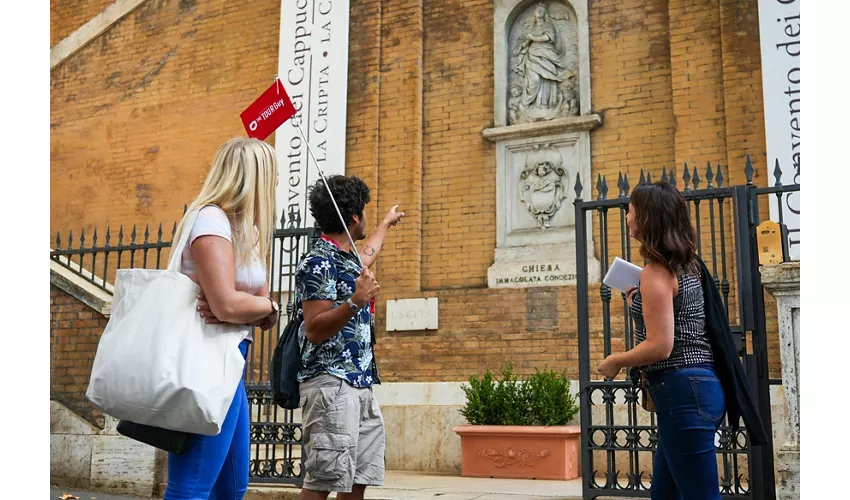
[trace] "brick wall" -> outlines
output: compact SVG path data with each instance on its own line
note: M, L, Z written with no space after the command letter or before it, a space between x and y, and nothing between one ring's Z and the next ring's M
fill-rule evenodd
M400 74L415 81L419 72L401 64L395 54L423 51L422 165L399 170L379 158L380 171L375 175L365 164L353 171L378 178L377 217L392 203L408 203L384 186L398 182L413 190L421 175L421 220L405 221L405 230L393 232L377 269L384 299L440 297L440 332L382 333L378 350L388 380L423 381L458 380L487 368L495 369L510 359L521 373L546 364L577 376L576 303L574 286L549 289L487 290L486 269L492 264L495 241L495 148L481 138L481 129L492 126L493 89L492 2L422 2L424 48L420 48L419 28L401 31L388 14L392 9L352 4L352 20L381 19L384 30L369 36L369 44L378 44L383 51L359 52L349 60L352 75L370 71L379 63L382 77L377 83L377 120L348 122L349 146L367 136L379 144L397 145L399 127L407 127L401 146L415 146L416 113L386 111L387 107L399 110L397 101L382 96L403 93L384 79ZM618 171L628 173L634 187L643 168L659 179L661 167L675 168L680 177L686 161L704 177L706 162L723 163L726 185L743 183L743 159L748 151L755 159L764 154L763 127L743 123L742 111L761 107L760 76L754 73L758 43L754 1L733 6L724 1L595 1L590 4L591 71L593 111L603 114L605 124L592 134L592 171L606 176L613 190ZM590 291L593 365L602 357L602 302L597 288ZM702 204L703 250L711 254L709 208ZM622 305L616 296L612 302L611 321L615 332L623 327ZM421 229L421 254L407 251L407 245ZM734 290L734 262L731 239L727 241L728 268ZM619 252L621 242L615 234L609 241L610 257ZM409 2L413 9L405 21L418 23L417 2ZM421 277L420 289L399 284L414 281L417 271ZM733 230L726 200L727 238ZM622 349L626 338L614 339L613 350ZM777 369L778 351L771 358L772 369ZM611 213L611 224L619 224L617 213ZM730 63L723 50L735 52ZM401 155L409 164L416 155ZM736 115L727 122L727 108ZM379 333L385 321L379 316Z
M366 218L374 224L397 202L408 215L403 224L392 230L376 269L382 288L379 305L377 351L386 381L452 381L513 361L520 374L545 365L577 376L576 288L486 289L486 272L494 260L496 148L481 137L481 130L493 126L493 3L487 0L351 0L346 172L363 177L373 190ZM51 73L52 229L174 220L197 189L217 144L240 133L240 105L256 96L276 70L279 2L161 2L149 2ZM633 187L642 168L659 178L662 165L682 173L683 161L704 171L706 161L723 163L727 185L741 185L744 153L752 154L761 184L765 169L756 0L597 0L589 2L592 109L603 116L604 125L592 133L592 173L605 175L613 192L618 171L627 172ZM385 332L385 300L435 296L441 300L438 332ZM593 364L603 357L601 307L598 288L590 287ZM612 302L612 324L622 326L622 303ZM252 40L237 33L249 24L255 32ZM778 352L772 352L772 371L778 372ZM596 193L585 180L585 198ZM612 238L608 247L619 250L621 242ZM735 269L729 241L729 269ZM622 350L624 338L611 347Z
M245 134L238 114L270 84L277 69L280 2L149 0L51 71L51 244L57 230L103 229L107 225L170 222L180 218L183 205L196 196L218 146L227 139ZM64 23L61 11L52 13L59 23Z
M61 403L98 427L103 427L103 415L85 398L95 354L100 337L107 322L106 318L78 300L55 286L51 285L50 298L51 327L50 332L50 398Z
M50 46L53 47L63 39L71 34L115 1L116 0L50 0Z
M461 2L425 2L424 107L423 161L422 288L430 290L485 287L487 283L487 269L493 263L496 234L496 170L494 145L481 136L482 129L493 127L493 2L488 0L472 0Z

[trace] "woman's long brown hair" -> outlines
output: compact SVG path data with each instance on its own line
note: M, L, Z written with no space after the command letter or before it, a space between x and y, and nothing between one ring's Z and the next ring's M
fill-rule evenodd
M657 182L636 187L631 194L630 201L635 210L635 218L641 243L640 253L646 260L659 263L675 274L683 272L699 275L699 268L696 261L696 233L690 219L685 199L679 191L667 182Z

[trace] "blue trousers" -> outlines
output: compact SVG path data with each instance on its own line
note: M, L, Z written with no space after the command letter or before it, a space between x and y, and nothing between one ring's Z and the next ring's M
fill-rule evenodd
M725 415L725 401L723 389L711 365L694 365L647 374L647 383L656 408L659 438L651 484L651 499L656 500L720 500L715 441L716 432Z
M197 435L193 437L187 451L180 455L168 454L168 481L164 500L241 500L247 490L249 473L250 415L244 383L240 381L236 393L223 423L221 431L217 436ZM243 357L247 357L248 340L241 342L239 347Z

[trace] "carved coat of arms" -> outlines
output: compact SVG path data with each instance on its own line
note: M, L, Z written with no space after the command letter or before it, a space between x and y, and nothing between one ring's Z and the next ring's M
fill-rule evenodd
M562 203L566 198L567 174L563 166L563 159L560 152L550 145L535 145L527 156L524 168L520 176L519 189L520 199L537 222L537 227L541 229L549 229L551 219L561 207Z

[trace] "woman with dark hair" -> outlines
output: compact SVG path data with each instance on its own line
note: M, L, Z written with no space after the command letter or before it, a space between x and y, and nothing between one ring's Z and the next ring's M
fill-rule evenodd
M705 326L705 304L696 254L696 233L691 223L684 198L674 187L664 181L637 187L631 195L627 220L631 236L641 243L640 253L648 262L642 272L639 286L627 291L627 299L635 325L636 347L629 351L610 355L598 366L598 373L614 379L623 367L640 367L656 408L659 436L651 486L651 499L720 500L714 436L726 411L723 388L715 372L713 354Z

